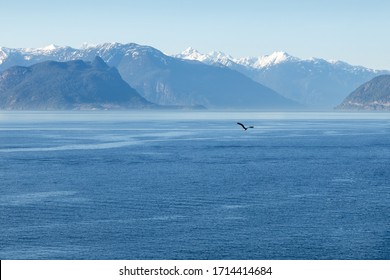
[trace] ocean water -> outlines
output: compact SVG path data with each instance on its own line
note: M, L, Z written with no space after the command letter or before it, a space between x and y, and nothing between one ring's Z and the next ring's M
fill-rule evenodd
M390 259L390 114L319 113L189 112L145 112L15 112L0 112L0 259ZM245 132L237 124L237 120L256 127Z

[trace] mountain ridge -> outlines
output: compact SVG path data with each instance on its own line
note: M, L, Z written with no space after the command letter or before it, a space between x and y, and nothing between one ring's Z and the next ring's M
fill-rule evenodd
M197 60L207 64L230 68L242 73L256 81L276 91L285 97L296 101L314 109L330 109L337 105L353 90L361 84L381 74L389 74L390 72L386 70L376 70L360 66L354 66L342 61L329 61L320 58L300 59L282 51L275 52L269 55L254 57L235 58L229 55L219 52L214 51L207 54L203 54L192 48L188 48L180 54L173 55L182 59Z
M220 63L223 65L228 66L225 64L236 64L253 68L258 69L265 68L265 67L280 63L287 60L301 60L298 58L294 57L283 51L276 51L269 55L265 55L257 57L247 57L235 58L232 56L219 51L213 51L206 54L201 53L192 47L189 47L180 54L174 54L173 56L178 58L191 60L195 60L200 61L207 64L216 63Z
M196 88L190 95L191 88L184 90L172 87L173 79L182 78L176 70L174 75L169 67L173 64L177 64L177 60L188 61L197 61L207 65L222 68L228 68L244 75L254 81L269 88L286 98L302 104L311 109L332 109L343 101L349 93L362 84L377 76L390 73L386 70L375 70L359 66L354 66L342 61L328 61L320 58L300 59L282 51L259 57L253 57L235 58L224 53L215 51L208 54L203 54L190 47L180 55L169 56L151 46L144 46L133 43L126 44L116 43L104 43L97 45L84 45L81 49L51 45L41 48L26 48L22 49L0 48L0 71L15 65L26 66L46 60L67 61L77 59L90 61L96 56L100 56L109 65L117 68L125 81L134 87L142 96L151 101L168 105L178 104L183 105L208 105L201 100L194 97L200 86L190 84ZM194 80L188 76L188 80Z
M74 60L66 62L59 62L50 60L28 66L14 66L0 73L0 109L7 110L74 110L85 109L89 110L98 109L123 109L153 107L154 105L143 98L121 78L117 69L110 67L100 58L96 57L93 61L87 62L80 60Z
M262 109L283 109L298 108L297 103L281 96L273 90L254 81L241 73L231 69L212 66L203 63L185 60L169 56L150 46L144 46L133 43L126 44L114 43L105 43L95 46L86 46L82 49L75 49L68 47L51 47L36 49L1 49L3 59L0 65L0 70L7 65L17 64L25 66L49 59L63 61L76 59L91 60L96 56L100 56L110 67L116 67L125 81L133 87L145 98L154 103L162 105L199 106L216 109L247 109L251 108Z

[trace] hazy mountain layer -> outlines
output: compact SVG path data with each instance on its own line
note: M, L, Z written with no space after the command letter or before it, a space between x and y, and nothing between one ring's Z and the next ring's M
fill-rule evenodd
M363 83L379 75L389 73L389 71L378 71L359 66L353 66L340 61L327 61L323 59L314 58L305 60L294 57L284 52L276 52L269 55L258 57L235 58L220 52L212 52L208 54L202 54L191 48L190 48L175 57L191 60L196 60L211 65L223 66L240 72L260 83L271 88L286 97L306 105L310 108L330 109L340 103L350 92Z

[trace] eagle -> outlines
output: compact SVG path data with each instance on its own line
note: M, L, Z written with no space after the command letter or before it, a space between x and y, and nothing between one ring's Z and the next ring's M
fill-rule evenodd
M254 126L249 126L247 127L243 124L239 122L236 123L241 126L244 130L247 130L249 128L254 128Z

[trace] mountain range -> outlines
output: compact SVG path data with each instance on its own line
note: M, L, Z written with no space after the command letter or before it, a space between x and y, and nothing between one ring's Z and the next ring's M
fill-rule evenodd
M297 103L303 104L308 109L332 109L341 103L348 94L364 83L375 77L390 72L370 69L359 66L354 66L338 61L327 61L323 59L300 59L283 52L276 52L270 55L258 57L235 58L220 52L214 52L207 54L202 54L191 48L187 49L183 53L174 55L167 55L152 47L134 44L107 43L94 46L85 46L79 49L51 45L44 48L28 49L22 49L0 48L0 72L15 65L28 66L48 60L63 61L77 60L92 61L97 56L101 57L109 66L117 68L124 81L139 92L146 100L157 104L166 105L203 106L209 108L227 108L291 109L299 107Z
M207 64L233 69L274 90L285 97L296 101L307 106L308 108L319 109L331 109L342 102L345 97L352 91L362 84L368 81L374 77L383 74L390 74L390 71L380 71L367 68L360 66L353 66L341 61L327 61L319 58L301 59L290 55L285 52L275 52L269 55L254 57L235 58L229 55L219 52L214 51L204 55L191 47L179 54L174 56L184 59L200 61Z
M154 48L135 44L123 44L116 43L85 47L81 49L75 49L68 47L49 46L41 49L18 49L0 48L0 71L14 65L27 66L40 62L48 60L64 61L81 60L91 61L97 56L101 57L109 66L117 68L123 79L140 93L148 101L161 105L200 106L212 109L291 109L299 107L297 103L283 97L273 90L258 83L238 72L225 67L217 67L194 61L185 60L168 56Z
M92 62L85 62L81 60L77 60L66 62L47 61L28 66L14 66L0 73L0 109L7 110L56 110L95 109L118 109L141 108L151 108L156 107L142 97L122 79L120 75L116 69L107 65L101 58L97 57Z

